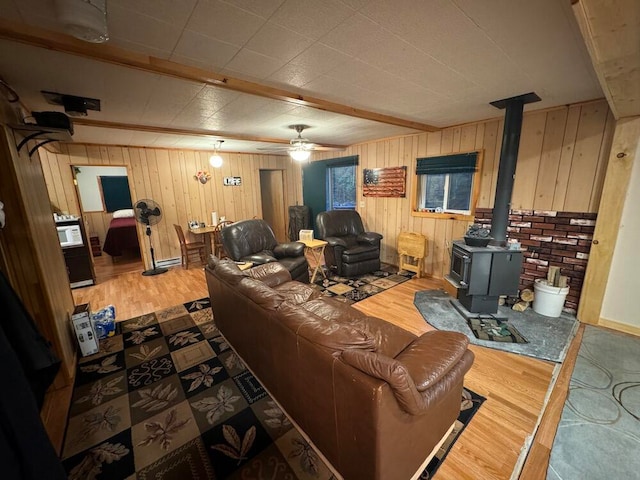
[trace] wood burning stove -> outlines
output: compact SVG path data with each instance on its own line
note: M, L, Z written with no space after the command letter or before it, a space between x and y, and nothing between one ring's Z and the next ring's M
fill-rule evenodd
M492 240L487 247L476 247L468 245L463 241L453 241L450 273L446 278L457 288L458 296L452 303L465 318L477 317L486 314L493 316L498 310L500 295L517 295L522 262L522 251L506 248L506 233L518 153L524 104L540 101L540 97L533 92L490 103L497 108L506 110L501 153L493 211L491 234Z
M522 266L522 252L518 250L510 250L506 247L496 246L477 247L466 245L464 241L454 241L451 256L451 267L449 279L458 289L458 299L460 303L468 312L493 314L497 313L499 296L504 295L517 295L518 291L519 278Z

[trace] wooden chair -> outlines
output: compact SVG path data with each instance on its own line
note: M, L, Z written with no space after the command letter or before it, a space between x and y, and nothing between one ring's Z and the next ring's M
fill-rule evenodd
M185 269L189 269L189 256L197 253L203 265L206 261L206 250L205 243L201 241L193 242L187 242L181 225L173 224L179 239L181 251L181 259L182 265Z
M400 270L406 270L416 273L416 278L421 278L424 267L424 259L427 254L427 240L425 236L421 234L412 232L403 232L399 234L398 238L397 249L399 257L399 266Z
M219 258L223 258L228 256L225 251L222 242L220 232L223 228L235 222L229 220L225 220L217 224L213 233L213 253Z

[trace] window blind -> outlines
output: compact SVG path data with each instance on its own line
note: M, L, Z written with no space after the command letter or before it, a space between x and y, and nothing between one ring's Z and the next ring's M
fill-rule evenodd
M458 154L420 158L417 159L416 174L420 175L429 174L465 173L476 171L477 156L477 152L471 152L473 153Z

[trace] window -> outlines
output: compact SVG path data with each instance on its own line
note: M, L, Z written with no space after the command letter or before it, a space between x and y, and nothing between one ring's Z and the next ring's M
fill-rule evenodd
M478 160L478 151L473 153L459 154L435 157L421 158L417 160L416 174L417 176L414 212L421 213L443 213L467 215L472 215L475 207L472 203L474 199L475 176Z
M326 183L326 210L354 210L356 206L356 168L353 164L346 166L331 166L327 168Z

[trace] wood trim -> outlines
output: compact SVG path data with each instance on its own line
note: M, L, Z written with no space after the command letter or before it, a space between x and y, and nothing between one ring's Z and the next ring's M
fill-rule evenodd
M602 305L606 290L621 218L632 169L640 141L640 117L619 120L616 125L599 207L599 212L595 229L586 272L582 294L577 316L581 321L591 324L599 324Z
M640 336L640 327L623 323L616 321L607 319L601 316L598 323L599 326L605 327L621 332L637 336Z
M568 393L571 378L576 362L585 329L585 325L579 325L575 336L572 340L555 382L552 380L550 386L551 394L543 409L541 419L518 479L523 480L539 480L546 479L551 450Z
M286 145L290 145L290 140L244 134L239 134L220 131L201 129L190 129L171 127L148 125L133 124L83 118L75 118L72 120L74 125L103 128L149 132L153 133L192 136L217 137L221 137L225 139L271 143ZM345 149L347 145L327 144L323 143L322 146L330 148Z
M0 38L33 46L43 48L144 71L207 84L239 92L287 102L316 109L421 131L438 131L438 127L423 123L344 105L318 98L224 75L196 67L189 66L163 59L133 52L106 44L89 44L63 34L28 25L0 19Z

